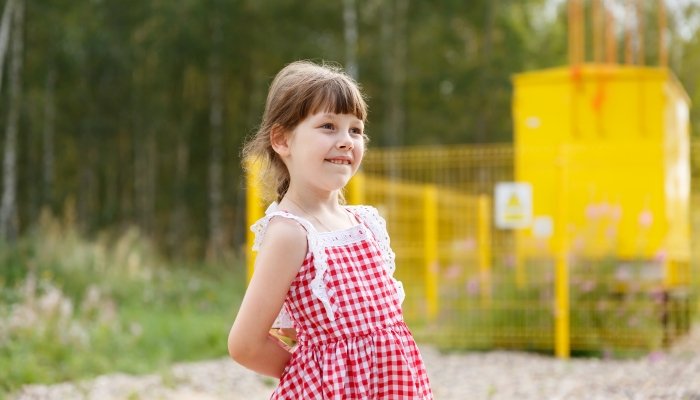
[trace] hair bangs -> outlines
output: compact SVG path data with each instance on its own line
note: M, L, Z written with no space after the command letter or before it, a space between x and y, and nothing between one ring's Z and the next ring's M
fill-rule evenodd
M338 114L350 114L354 115L365 123L367 116L367 106L361 93L358 89L355 83L344 77L340 76L335 77L319 82L317 88L313 92L310 99L308 109L310 115L322 112L326 112Z

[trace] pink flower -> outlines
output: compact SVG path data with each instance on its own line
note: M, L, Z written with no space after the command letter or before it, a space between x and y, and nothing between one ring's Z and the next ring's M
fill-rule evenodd
M650 292L650 294L655 303L660 304L664 302L665 295L663 289L656 287L657 288L653 288Z
M462 266L458 264L454 264L454 265L449 266L443 276L447 279L456 279L462 272Z
M588 204L585 208L585 215L587 219L592 220L598 218L600 215L599 207L595 204Z
M590 280L583 282L580 287L581 292L586 293L593 291L596 287L596 282L591 280Z
M615 221L620 221L622 217L623 211L622 206L618 204L611 206L610 214L611 218Z
M617 235L617 229L614 227L611 226L606 228L605 233L606 238L611 239L615 238Z
M467 281L466 286L466 290L469 295L477 295L479 292L479 281L478 277L474 277Z
M661 361L665 356L665 354L661 351L656 351L650 352L647 358L649 362L654 363Z
M515 255L511 254L507 254L504 258L504 261L503 261L505 265L511 267L515 266L516 262L516 258Z
M658 262L662 263L666 260L667 256L667 253L665 249L660 249L655 253L654 258L654 260Z
M465 249L469 251L473 250L475 249L477 244L475 239L471 237L469 237L465 239L463 243Z
M653 214L650 210L646 210L642 212L641 212L638 217L638 224L642 227L648 228L652 226L653 222Z

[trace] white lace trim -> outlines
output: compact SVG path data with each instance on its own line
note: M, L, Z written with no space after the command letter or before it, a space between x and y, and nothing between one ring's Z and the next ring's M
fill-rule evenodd
M254 224L251 229L256 235L253 247L253 251L258 251L264 237L269 222L273 217L278 216L293 219L302 225L307 230L307 242L309 247L309 251L314 255L313 260L316 273L310 284L313 295L323 303L327 316L331 321L335 321L335 315L330 303L329 297L323 281L323 277L328 269L327 255L325 251L324 241L314 227L309 222L302 218L286 212L275 211L277 204L273 203L266 211L266 216ZM278 317L279 320L284 320L285 316L281 314L286 313L284 306Z
M379 214L376 208L369 206L352 206L348 208L355 212L370 229L375 237L383 259L383 266L393 281L398 292L400 303L404 303L405 293L402 282L396 280L393 276L396 269L395 260L395 255L390 246L390 240L386 226L386 221Z
M294 324L293 320L287 311L284 303L282 308L275 320L272 326L273 329L284 328L294 328Z
M323 281L323 277L328 269L327 255L325 251L327 247L341 246L357 242L367 237L366 229L360 224L346 230L320 233L307 220L286 212L276 211L277 202L271 204L266 211L266 216L259 220L250 228L255 234L253 250L258 252L270 220L276 216L293 219L302 225L307 232L307 239L309 250L314 256L314 265L316 274L310 283L313 295L321 301L326 311L328 317L332 322L336 319ZM402 283L393 278L395 268L395 254L391 249L385 220L380 216L375 208L370 206L352 206L348 208L355 212L370 229L375 237L383 258L383 266L393 281L398 293L401 304L405 298L405 293ZM293 327L293 320L283 306L272 328L284 328Z

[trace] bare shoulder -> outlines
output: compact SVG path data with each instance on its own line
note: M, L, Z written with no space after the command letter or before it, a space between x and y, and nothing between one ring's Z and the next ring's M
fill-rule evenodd
M261 253L271 250L285 254L291 257L299 257L304 258L307 252L307 232L301 224L291 218L275 217L270 220L260 249Z

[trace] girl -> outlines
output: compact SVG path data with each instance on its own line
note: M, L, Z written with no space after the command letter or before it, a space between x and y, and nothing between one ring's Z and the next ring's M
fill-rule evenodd
M244 160L261 162L264 167L261 182L273 185L275 199L264 217L251 227L256 235L253 249L258 251L255 270L229 336L228 347L232 359L255 372L281 379L271 399L433 399L427 375L417 347L403 320L400 307L404 294L401 284L392 277L395 266L384 221L374 208L365 206L345 207L341 190L357 170L364 154L367 137L363 133L367 107L357 84L338 68L306 62L294 62L280 71L271 85L260 129L243 149ZM270 327L288 328L288 336L299 341L293 350L270 333Z

